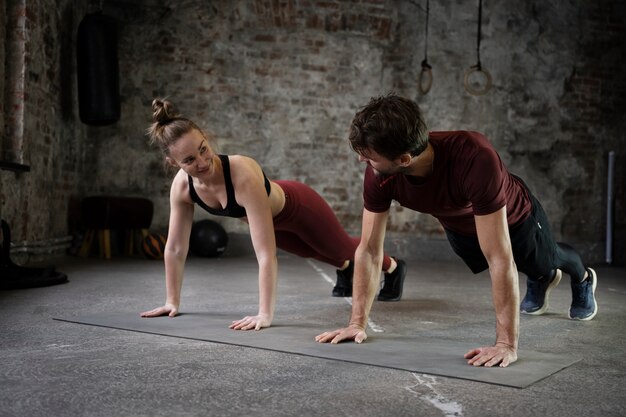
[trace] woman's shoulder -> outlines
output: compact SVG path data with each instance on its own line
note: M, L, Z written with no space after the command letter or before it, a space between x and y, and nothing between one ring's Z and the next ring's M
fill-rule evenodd
M188 181L189 177L187 173L182 169L179 169L177 173L175 175L172 181L172 187L179 187L183 185L187 185L188 187Z
M258 167L258 162L254 159L251 157L245 155L235 154L228 154L230 155L226 155L231 165L235 164L238 165L253 165L251 166L257 165Z
M261 169L260 164L256 160L251 157L243 155L228 155L229 162L231 167L231 172L239 174L257 174Z
M190 195L190 187L189 182L193 181L183 169L180 169L176 174L172 182L170 190L170 194L172 198L181 200L185 202L192 203Z
M229 155L229 159L231 170L231 176L235 189L242 189L243 187L252 186L254 187L263 185L263 172L261 167L257 161L250 157L242 155Z

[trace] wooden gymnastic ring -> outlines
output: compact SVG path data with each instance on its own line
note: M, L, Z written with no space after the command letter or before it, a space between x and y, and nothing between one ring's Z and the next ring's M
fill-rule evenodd
M432 71L430 66L422 66L422 69L418 77L418 91L424 95L428 93L431 88L433 79L432 76ZM426 77L426 85L424 85L424 80Z
M464 86L467 91L471 94L476 95L483 95L487 93L490 89L492 85L492 77L488 71L478 66L473 66L465 71L464 80ZM470 75L475 72L479 72L484 74L486 81L484 87L481 89L476 89L471 86L469 80Z

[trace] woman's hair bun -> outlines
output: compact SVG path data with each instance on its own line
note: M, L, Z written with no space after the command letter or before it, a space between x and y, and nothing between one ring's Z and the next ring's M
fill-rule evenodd
M153 122L160 124L166 123L171 120L178 116L174 111L173 106L171 102L165 99L155 98L152 103L153 113Z

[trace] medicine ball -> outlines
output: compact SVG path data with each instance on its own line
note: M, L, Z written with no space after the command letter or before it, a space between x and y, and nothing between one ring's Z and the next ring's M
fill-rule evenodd
M228 241L228 235L222 226L217 222L210 220L203 220L193 223L190 238L190 250L194 255L202 257L218 257L225 251Z
M147 258L154 259L163 259L164 255L164 251L166 243L166 238L164 235L157 233L148 233L144 238L142 244L142 249L143 253Z

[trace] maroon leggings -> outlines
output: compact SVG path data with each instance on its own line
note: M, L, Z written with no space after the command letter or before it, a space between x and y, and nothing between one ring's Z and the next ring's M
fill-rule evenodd
M273 220L277 247L286 251L305 258L313 258L341 269L346 260L353 260L360 238L352 237L348 235L339 222L332 209L320 195L308 186L299 182L279 180L275 182L283 189L286 199L284 208ZM390 267L391 261L389 256L385 254L382 268L384 272Z

